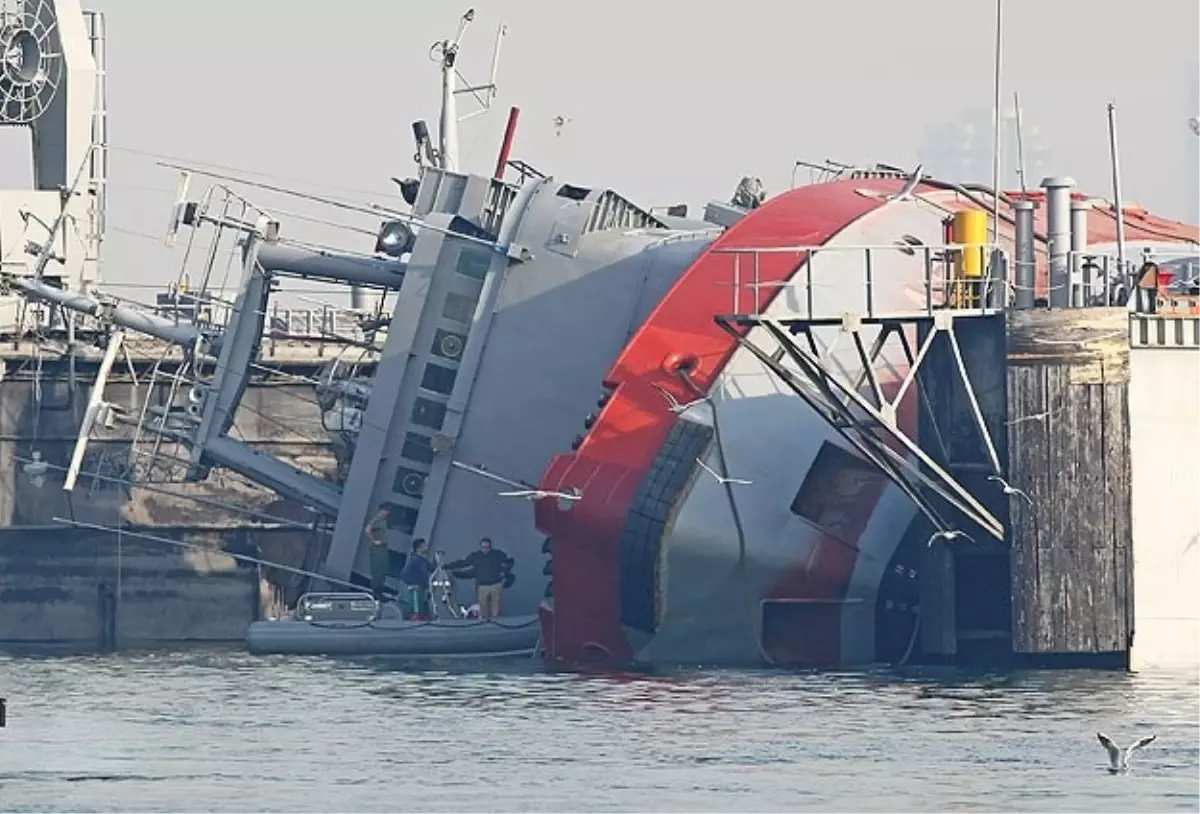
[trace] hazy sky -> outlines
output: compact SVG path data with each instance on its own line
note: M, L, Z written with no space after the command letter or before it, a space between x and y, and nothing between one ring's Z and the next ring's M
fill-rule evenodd
M495 108L462 126L462 157L469 170L491 171L510 104L523 110L513 155L565 181L611 187L645 206L728 198L741 175L759 175L772 195L788 187L795 159L913 164L927 130L971 107L992 106L994 6L993 0L870 0L710 3L651 0L578 3L561 0L476 0L476 21L467 34L460 66L472 81L485 81L496 24L507 23ZM111 195L104 275L111 280L155 282L175 277L176 268L150 237L162 234L176 176L136 149L293 179L294 185L351 197L328 186L393 195L389 176L413 173L410 121L424 117L435 132L440 80L427 52L434 41L451 35L468 1L345 0L339 3L286 0L91 0L108 17ZM1185 120L1200 112L1194 81L1200 31L1197 0L1149 0L1122 4L1080 0L1005 0L1004 102L1020 91L1025 124L1038 126L1061 167L1091 193L1110 195L1105 103L1118 104L1124 195L1167 216L1186 216L1189 150L1200 149ZM7 148L0 168L6 178L23 171L23 157ZM560 114L572 119L557 137L551 120Z

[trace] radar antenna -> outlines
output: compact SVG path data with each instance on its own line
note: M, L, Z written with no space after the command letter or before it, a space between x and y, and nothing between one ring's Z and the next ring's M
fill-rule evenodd
M58 91L63 73L62 53L58 45L57 21L53 6L45 0L1 0L0 5L0 46L3 62L0 73L0 125L29 124L39 118L49 107Z

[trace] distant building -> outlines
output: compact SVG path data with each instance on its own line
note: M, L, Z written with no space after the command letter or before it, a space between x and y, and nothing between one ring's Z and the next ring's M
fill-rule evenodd
M1193 131L1190 124L1181 125L1182 134L1181 139L1186 140L1186 149L1183 168L1186 191L1186 221L1191 224L1200 225L1200 134ZM1186 103L1189 116L1200 118L1200 60L1194 60L1189 67L1188 97Z
M991 185L993 169L993 147L994 131L991 109L976 109L968 111L956 121L937 125L929 131L918 155L925 171L935 177L950 181ZM1022 115L1021 127L1022 147L1026 188L1036 188L1040 180L1051 172L1053 160L1050 150L1044 145L1039 128ZM1001 188L1020 189L1022 185L1017 159L1018 151L1016 116L1011 108L1001 111Z

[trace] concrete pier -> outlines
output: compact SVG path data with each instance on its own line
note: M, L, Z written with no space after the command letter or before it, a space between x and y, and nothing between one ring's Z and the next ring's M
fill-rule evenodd
M1195 669L1200 662L1200 504L1200 332L1200 317L1185 312L1129 315L1130 367L1129 409L1132 487L1132 542L1134 605L1131 669Z

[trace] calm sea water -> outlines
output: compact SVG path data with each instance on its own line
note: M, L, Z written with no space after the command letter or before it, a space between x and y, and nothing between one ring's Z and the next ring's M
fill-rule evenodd
M935 811L1196 811L1200 808L1198 675L1156 676L1090 672L975 675L947 672L796 674L733 671L583 677L539 672L525 663L416 670L380 662L256 657L230 651L172 654L0 659L0 694L8 698L8 727L0 730L0 809L7 811ZM1124 743L1152 731L1159 739L1139 754L1130 775L1109 776L1097 729Z

